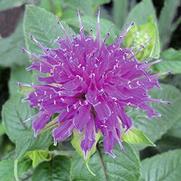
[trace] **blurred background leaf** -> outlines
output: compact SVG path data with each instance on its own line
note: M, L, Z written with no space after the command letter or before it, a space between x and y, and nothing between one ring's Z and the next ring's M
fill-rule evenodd
M25 47L24 40L23 32L22 23L20 23L17 28L15 32L9 37L5 38L1 38L0 41L0 66L6 67L20 65L27 65L28 61L27 56L22 53L21 49L24 47Z
M129 2L126 0L114 0L113 3L113 20L116 25L120 28L124 25L124 22L127 16L128 12L128 6Z
M156 24L157 20L156 17L155 10L154 8L151 0L142 0L141 2L135 5L129 13L127 18L126 20L126 24L124 25L128 25L130 22L134 22L138 25L144 24L148 19L148 17L152 16Z
M161 59L164 60L160 63L154 66L158 69L158 71L163 73L167 72L171 72L173 74L180 74L181 72L181 50L176 50L172 48L166 50L161 53Z
M159 30L162 48L165 48L167 45L170 39L173 32L177 27L177 25L181 22L181 18L178 19L177 22L173 22L175 16L178 8L180 4L180 1L178 0L171 0L173 1L168 0L164 0L164 7L162 9L159 19Z
M3 125L0 121L0 136L2 136L5 132L5 130Z
M54 14L59 17L61 17L63 13L62 10L63 12L62 7L62 1L60 0L52 0L54 1L50 0L40 0L39 6L47 10L48 11L52 12Z
M26 2L28 1L26 0L0 0L0 11L5 10L11 8L20 6Z
M173 134L173 135L169 133L169 131L164 135L163 135L161 139L156 142L158 152L160 153L165 152L176 149L180 149L181 147L181 136L179 139L180 134L179 136L180 132L177 131L177 132Z
M96 12L98 7L103 4L108 3L111 1L109 0L85 0L87 1L83 0L62 0L62 2L65 7L65 8L69 9L70 8L76 12L78 11L76 10L81 10L79 11L86 15L91 16L95 15Z

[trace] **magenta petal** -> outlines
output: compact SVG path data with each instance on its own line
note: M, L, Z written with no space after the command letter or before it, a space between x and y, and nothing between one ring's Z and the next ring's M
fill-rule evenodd
M103 145L104 143L104 148L105 152L109 154L114 157L115 157L112 151L115 143L115 140L112 134L112 132L109 132L107 130L104 136Z
M40 82L44 82L49 84L54 83L54 78L52 77L38 77L38 79Z
M76 78L74 79L69 81L63 84L63 88L69 90L73 90L79 87L81 82L78 78Z
M88 90L86 96L87 101L91 104L96 104L97 102L97 91L94 83L92 82L91 82Z
M86 157L87 151L88 151L90 150L95 142L95 129L94 120L91 119L90 118L86 128L85 129L85 137L82 141L81 143L81 147L85 154Z
M105 119L109 118L109 117L111 114L111 110L107 103L103 102L101 102L97 103L94 107L96 112L99 119Z
M121 120L123 124L123 128L124 126L127 130L128 129L132 126L132 122L131 118L126 115L128 114L126 114L124 109L120 109L119 115Z
M67 120L67 121L61 123L58 127L53 130L53 136L56 141L63 141L67 138L72 134L73 125L71 120Z
M50 72L52 68L51 65L50 65L45 62L39 61L41 62L33 62L32 65L27 68L27 69L32 70L36 70L43 73L49 73Z
M37 134L45 127L45 126L50 119L51 115L51 114L43 112L42 113L40 112L38 116L33 122L32 127L36 135Z
M82 131L83 129L89 121L91 117L90 114L90 107L85 105L86 106L81 106L78 110L76 114L75 114L73 119L73 123L76 129L79 129L77 130Z

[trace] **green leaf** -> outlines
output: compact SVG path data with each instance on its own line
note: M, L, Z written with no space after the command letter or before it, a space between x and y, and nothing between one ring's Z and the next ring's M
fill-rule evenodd
M9 66L20 65L26 65L28 62L27 56L24 55L21 50L24 46L25 47L23 34L22 23L20 23L17 28L16 30L10 37L6 38L0 38L0 66L9 67Z
M87 1L83 0L64 0L63 2L65 7L66 6L69 10L70 8L74 10L74 11L78 11L76 10L78 9L83 13L87 15L92 16L94 15L98 7L99 6L103 4L108 3L111 1L109 0L85 0Z
M27 119L32 117L35 114L27 103L22 102L22 97L19 95L17 95L12 97L4 104L2 112L2 120L7 134L11 140L12 141L16 144L16 156L18 160L21 156L22 156L28 151L40 149L48 149L48 148L51 143L51 136L49 132L46 132L41 134L36 138L35 139L34 134L31 127L31 121L27 121Z
M171 0L173 1L168 0L164 0L164 6L161 11L161 13L159 19L159 27L160 37L162 45L162 47L165 47L169 41L171 37L171 35L174 30L172 27L172 23L176 14L177 11L176 11L179 5L180 5L180 1L178 0Z
M11 160L4 160L0 161L0 176L1 180L6 181L13 181L15 180L14 175L14 171L13 173L14 167L14 162L11 158Z
M28 0L0 0L0 11L5 10L11 8L20 6L26 2Z
M176 50L172 48L171 48L169 49L168 49L162 52L161 56L163 59L170 60L170 61L173 60L180 60L181 62L181 50Z
M180 180L181 176L181 171L180 173L181 167L181 150L173 150L175 151L171 151L158 155L157 155L151 158L149 158L143 161L141 167L142 179L145 181L156 181L160 180L169 181L176 181Z
M142 131L136 128L133 128L124 133L122 137L123 141L124 141L131 144L142 144L151 146L155 146L155 145Z
M92 150L89 150L86 156L86 158L84 158L85 156L83 151L80 145L81 145L81 141L84 139L84 135L79 133L78 131L74 131L72 140L71 141L72 146L73 146L79 155L83 157L87 162L94 153L95 153L96 149L96 145L100 138L101 134L102 133L97 133L95 138L95 142L91 149Z
M96 175L96 176L91 175L85 166L83 160L79 155L75 155L72 159L71 172L71 176L72 180L76 180L97 181L117 181L115 180L124 181L137 181L139 180L140 172L140 164L138 156L135 152L128 144L124 144L124 151L121 151L120 147L117 145L115 149L112 151L115 153L116 157L115 159L111 157L111 156L104 153L103 149L99 148L97 152L92 156L89 162L89 165L92 170Z
M8 83L10 96L13 96L17 94L17 93L26 92L29 90L25 90L27 91L20 89L22 88L18 86L18 84L19 82L24 83L32 83L32 74L29 72L25 70L25 67L14 67L11 69L10 80Z
M156 65L155 66L159 72L164 72L162 73L170 71L173 74L180 74L181 72L181 50L175 50L171 48L167 50L165 50L165 51L161 53L161 59L164 60L160 63Z
M29 151L27 154L28 157L32 160L32 164L33 168L34 168L40 163L44 161L46 161L50 160L50 156L48 151L46 150L36 150L34 151Z
M100 25L101 37L104 38L109 31L110 35L110 39L109 37L108 41L110 44L119 34L119 30L111 21L104 19L100 19ZM86 32L90 32L92 29L92 33L95 37L96 35L96 27L97 19L94 17L84 16L82 17L81 18L83 23L84 29ZM66 23L67 23L72 26L77 27L75 28L79 29L79 25L78 18L76 17L74 18L66 19Z
M135 6L130 12L126 20L125 26L126 25L130 23L130 22L134 22L138 25L140 25L146 23L148 19L150 16L153 17L153 18L156 23L156 17L155 10L154 8L151 0L143 0Z
M173 126L180 117L181 116L180 112L181 100L181 94L179 90L174 87L170 85L165 85L161 84L161 89L156 89L156 88L152 91L151 92L151 96L155 98L157 98L171 102L170 104L158 103L153 104L153 106L157 112L161 114L161 117L156 117L151 119L151 120L147 118L147 116L142 111L132 110L128 112L131 117L132 117L134 122L134 126L146 133L149 138L154 142L159 139Z
M26 178L29 178L29 173L28 173L29 171L32 167L32 162L28 157L24 157L19 160L18 161L17 167L18 171L17 169L18 173L18 177L23 180L29 180Z
M128 1L126 0L113 0L113 19L116 25L121 28L123 25L128 13Z
M58 156L54 158L49 162L44 162L38 165L35 170L33 174L32 180L35 181L66 181L71 180L70 177L70 159L67 158L63 156Z
M48 47L55 47L55 40L59 37L63 37L65 36L65 32L62 30L61 26L56 17L56 16L42 8L37 7L32 5L27 5L26 7L24 19L24 32L26 45L27 49L35 53L40 53L41 51L33 42L30 37L30 35L32 35L39 41L44 45ZM63 25L67 34L67 35L72 36L74 33L65 23L61 21L61 22Z
M181 115L180 117L173 126L170 130L168 130L167 134L174 137L181 138L181 130L180 132L181 128Z
M159 57L160 49L158 33L157 26L152 17L149 17L148 21L144 24L138 26L136 25L132 28L131 29L126 36L124 42L124 46L127 47L133 47L135 52L137 52L136 55L136 56L139 60L143 60L150 57L153 58L157 58ZM141 47L145 46L144 47L144 48Z

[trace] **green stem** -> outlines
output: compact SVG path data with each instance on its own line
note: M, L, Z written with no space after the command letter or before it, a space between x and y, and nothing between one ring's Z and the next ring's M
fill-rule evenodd
M91 175L96 176L96 175L90 168L87 162L85 163L88 170L91 174Z
M55 150L53 151L49 151L49 155L50 154L54 156L58 156L59 155L63 156L72 157L75 153L75 151L67 151L69 150L63 151L59 151Z
M108 177L105 165L104 164L103 157L101 151L99 147L99 145L97 145L97 150L100 160L101 165L105 176L105 180L108 181Z
M20 181L18 177L18 159L15 159L14 164L14 176L16 181Z

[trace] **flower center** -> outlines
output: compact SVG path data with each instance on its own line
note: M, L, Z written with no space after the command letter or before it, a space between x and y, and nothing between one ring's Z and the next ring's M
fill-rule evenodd
M94 119L96 118L96 112L93 106L91 106L91 110L90 111Z
M80 93L80 94L76 96L79 100L84 101L86 100L85 94L86 95L85 93Z

